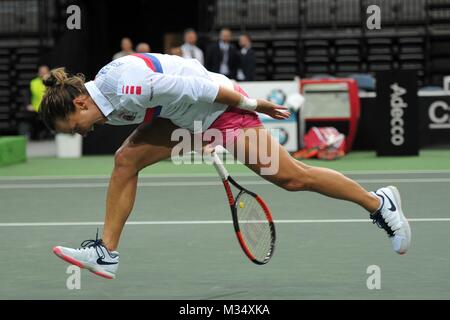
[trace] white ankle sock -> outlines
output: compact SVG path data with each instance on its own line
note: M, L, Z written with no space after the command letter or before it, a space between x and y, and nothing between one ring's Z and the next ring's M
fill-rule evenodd
M374 192L372 192L370 193L376 196L380 199L380 203L379 207L375 210L376 211L371 214L373 214L377 212L383 207L384 203L384 198L381 196L380 196Z

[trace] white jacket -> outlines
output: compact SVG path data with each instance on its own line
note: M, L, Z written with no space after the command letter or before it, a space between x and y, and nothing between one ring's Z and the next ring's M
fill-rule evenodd
M155 115L169 119L176 125L194 132L194 121L202 121L202 131L205 131L229 106L214 102L221 84L232 89L234 84L225 76L207 71L197 60L168 55L144 53L126 56L113 61L100 70L94 81L87 82L85 86L91 97L108 120L107 124L118 125L124 125L142 123L148 109L158 107L154 110Z

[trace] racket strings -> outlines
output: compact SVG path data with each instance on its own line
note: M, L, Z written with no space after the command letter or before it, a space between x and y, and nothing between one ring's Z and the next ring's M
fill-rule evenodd
M268 221L264 210L254 197L243 192L237 199L238 215L241 233L250 251L258 261L264 261L270 254L272 247L272 234L271 227Z

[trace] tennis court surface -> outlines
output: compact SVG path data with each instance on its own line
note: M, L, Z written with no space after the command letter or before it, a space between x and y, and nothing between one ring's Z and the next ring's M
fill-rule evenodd
M119 250L121 258L117 279L111 281L96 276L83 269L81 273L81 289L68 290L66 286L68 265L56 257L51 250L54 245L79 246L83 240L95 238L96 229L102 226L108 177L112 167L113 157L84 157L78 160L61 160L46 158L31 159L27 163L0 168L0 299L313 299L450 299L450 258L448 254L450 222L450 151L422 151L421 157L377 158L373 153L354 152L344 159L333 162L309 162L315 165L327 166L341 170L370 190L387 185L397 185L402 195L403 208L411 222L413 236L411 250L404 256L395 255L384 231L373 225L365 212L355 205L327 198L311 193L289 193L265 182L241 165L228 165L229 171L243 185L260 194L272 208L277 230L277 243L275 255L267 265L257 266L248 261L239 246L232 228L229 210L220 180L211 166L203 165L175 166L168 162L145 169L142 173L135 207L123 234ZM366 270L372 265L380 268L381 289L368 290L367 281L371 275Z

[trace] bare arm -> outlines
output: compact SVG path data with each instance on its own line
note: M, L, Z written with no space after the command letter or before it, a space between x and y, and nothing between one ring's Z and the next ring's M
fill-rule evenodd
M255 111L266 114L270 116L275 119L284 119L289 118L290 114L286 107L276 105L271 102L264 99L257 99L256 101L257 105ZM231 106L241 106L245 97L238 92L227 88L223 86L219 86L219 91L214 102L215 102Z

